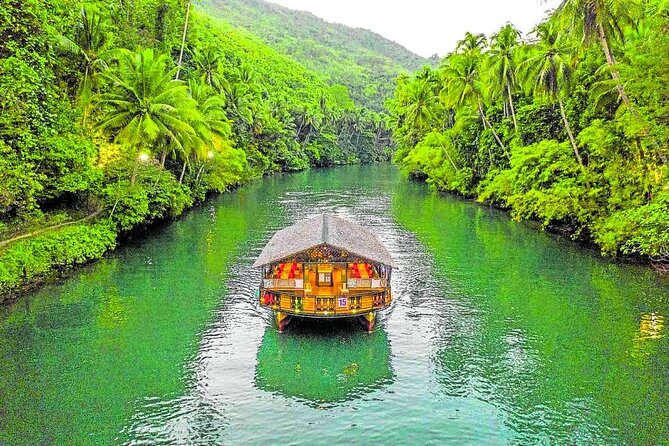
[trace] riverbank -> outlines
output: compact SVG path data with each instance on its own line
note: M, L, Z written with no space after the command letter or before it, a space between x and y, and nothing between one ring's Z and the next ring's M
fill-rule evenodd
M231 185L223 192L214 190L200 191L198 197L188 186L178 183L173 174L155 165L146 165L137 170L137 177L130 193L126 191L115 200L110 200L99 210L95 212L94 218L85 221L60 224L34 232L34 236L13 235L11 241L7 240L0 245L0 304L9 302L37 289L46 282L56 279L74 268L100 259L118 247L126 239L134 234L139 234L153 225L176 219L212 197L229 191L255 180L250 179ZM157 170L159 179L155 181Z
M502 213L516 221L521 222L534 230L547 233L555 237L566 240L580 248L590 251L592 255L616 260L631 265L641 265L650 267L664 274L669 274L669 262L663 259L654 259L647 255L643 255L635 252L627 253L618 253L614 255L607 255L597 243L583 231L578 232L571 226L557 222L551 222L547 224L535 218L525 219L519 219L513 218L512 209L497 202L488 200L481 200L475 195L462 193L457 191L431 187L441 198L460 200L466 203L470 203ZM409 180L417 183L430 184L427 177L420 175L409 175Z
M55 278L73 268L99 259L117 247L120 237L141 230L149 225L179 217L185 212L202 202L187 186L179 184L170 172L166 170L158 174L164 179L154 182L145 180L153 178L158 166L147 166L140 170L135 183L114 201L110 200L94 213L92 218L78 222L70 222L35 231L30 234L14 236L0 247L0 304L15 299L28 292L33 291L50 278ZM216 193L207 190L206 194Z
M56 279L76 267L101 259L108 253L116 249L125 239L133 234L138 234L153 225L176 219L221 192L210 190L205 192L202 198L193 197L193 192L181 184L179 189L190 191L178 200L169 200L168 188L160 187L154 182L152 188L142 188L146 185L144 174L153 169L149 166L138 171L133 197L135 201L139 200L143 204L132 206L119 200L109 203L105 209L96 211L97 217L88 221L64 225L57 225L52 229L47 228L36 232L36 236L26 237L14 235L11 241L0 245L0 304L9 302L37 289L46 282ZM161 175L168 179L167 183L177 184L176 179L169 171L164 171ZM231 185L224 193L253 181L249 179L241 183Z

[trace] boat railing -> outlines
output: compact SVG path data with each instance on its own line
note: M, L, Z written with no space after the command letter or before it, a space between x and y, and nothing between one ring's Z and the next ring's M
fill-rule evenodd
M386 308L391 302L391 294L388 289L380 292L359 294L355 295L347 294L327 296L321 295L305 295L279 291L261 290L260 297L260 304L277 311L284 311L307 316L311 315L318 316L325 316L350 315Z
M387 278L348 278L347 283L348 288L383 288L387 287Z
M263 279L263 288L274 288L297 289L302 289L304 286L304 279L281 279L271 278L269 279Z
M266 278L262 282L262 287L269 289L304 289L304 279L288 279ZM388 285L388 280L385 278L348 278L346 284L349 289L364 288L386 288Z

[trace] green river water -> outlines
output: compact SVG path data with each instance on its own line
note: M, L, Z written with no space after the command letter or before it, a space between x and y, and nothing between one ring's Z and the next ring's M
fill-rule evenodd
M176 221L55 283L0 309L0 445L315 444L569 444L644 445L669 444L669 281L646 267L613 263L571 243L509 220L505 214L452 198L430 194L425 186L404 180L392 166L369 166L307 172L264 180L219 197ZM327 211L370 227L392 252L398 266L392 278L396 304L371 335L352 323L294 321L285 333L277 334L270 317L256 306L254 294L260 276L250 265L274 231L301 218Z

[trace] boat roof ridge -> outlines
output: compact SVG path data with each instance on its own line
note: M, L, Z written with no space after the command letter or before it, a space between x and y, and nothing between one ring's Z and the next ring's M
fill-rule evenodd
M323 212L322 217L322 240L324 244L328 244L329 242L329 227L328 229L329 221L329 214Z
M333 214L323 212L299 221L292 225L276 232L270 239L254 263L255 267L265 265L305 251L319 245L326 245L343 250L374 262L382 263L391 267L395 266L391 255L376 235L366 228L358 224Z

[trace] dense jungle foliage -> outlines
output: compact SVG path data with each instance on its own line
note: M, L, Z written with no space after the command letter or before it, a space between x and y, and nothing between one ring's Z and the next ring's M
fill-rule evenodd
M279 5L259 0L203 0L200 5L213 16L221 17L233 25L250 31L281 52L294 58L309 68L323 74L330 83L345 85L349 88L352 97L357 104L380 112L385 110L385 101L393 95L394 81L400 73L414 71L427 64L436 64L438 58L428 60L413 53L398 44L370 31L327 22L307 12L290 10Z
M667 163L669 155L669 3L665 0L566 0L526 37L509 23L490 37L468 33L437 69L424 68L413 75L398 78L395 97L390 104L397 148L395 159L406 173L423 178L438 190L454 192L509 209L515 219L540 220L544 226L566 231L575 238L595 242L606 255L629 254L649 257L660 265L669 262L669 185Z
M117 235L140 225L179 214L211 191L224 191L240 183L272 172L301 170L309 167L384 160L391 155L385 117L354 104L345 85L328 84L321 75L264 45L260 39L208 16L185 0L108 0L84 2L73 0L7 0L0 5L0 237L0 296L9 294L54 270L97 258L115 245Z

